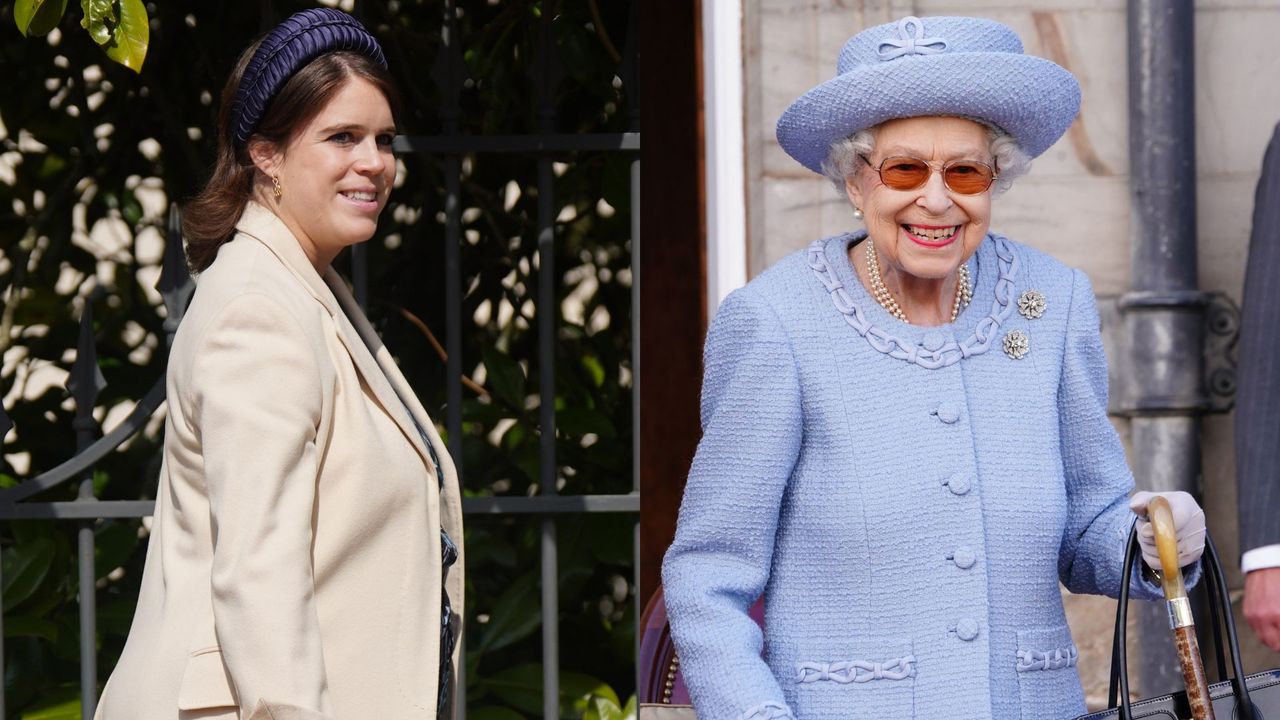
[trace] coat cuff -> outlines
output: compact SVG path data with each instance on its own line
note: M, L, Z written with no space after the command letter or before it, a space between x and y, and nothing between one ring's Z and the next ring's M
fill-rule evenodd
M1247 573L1256 570L1268 569L1280 567L1280 544L1274 544L1255 548L1242 553L1241 568L1242 573Z
M1139 555L1135 560L1130 581L1130 588L1131 598L1156 601L1164 599L1163 587L1153 572L1148 572L1148 567ZM1191 564L1181 568L1185 585L1188 590L1193 589L1200 581L1203 574L1203 563L1200 558Z

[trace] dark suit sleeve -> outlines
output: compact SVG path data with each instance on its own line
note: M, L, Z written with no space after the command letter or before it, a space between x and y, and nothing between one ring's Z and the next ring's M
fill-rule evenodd
M1242 551L1280 543L1280 512L1275 511L1280 499L1280 127L1278 125L1266 152L1257 189L1246 271L1240 340L1238 402L1235 426L1238 479L1239 524Z

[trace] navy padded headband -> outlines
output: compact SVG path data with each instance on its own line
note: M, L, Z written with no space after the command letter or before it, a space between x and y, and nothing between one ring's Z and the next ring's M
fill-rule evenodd
M385 68L387 64L379 44L362 24L344 12L329 7L302 11L288 18L272 30L261 43L250 61L238 86L232 109L232 127L236 147L243 147L258 125L268 104L294 73L319 56L333 51L351 51L365 55Z

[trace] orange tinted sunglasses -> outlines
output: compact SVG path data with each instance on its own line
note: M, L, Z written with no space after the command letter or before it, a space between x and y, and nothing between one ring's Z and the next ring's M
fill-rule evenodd
M915 190L925 185L934 168L924 160L903 156L886 157L877 168L866 156L858 155L878 173L883 184L892 189L902 191ZM945 163L941 169L944 186L955 193L963 195L975 195L987 191L999 174L994 168L982 162L970 160L958 160Z

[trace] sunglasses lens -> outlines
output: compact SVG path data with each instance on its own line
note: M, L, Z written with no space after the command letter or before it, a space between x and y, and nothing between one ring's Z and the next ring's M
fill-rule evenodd
M931 171L930 167L921 160L902 157L896 157L885 160L880 167L880 174L882 182L887 186L896 190L909 190L917 188L924 184L927 180Z
M973 162L958 162L948 165L944 172L945 185L955 192L962 194L977 194L985 191L991 184L993 180L993 171L985 165Z

